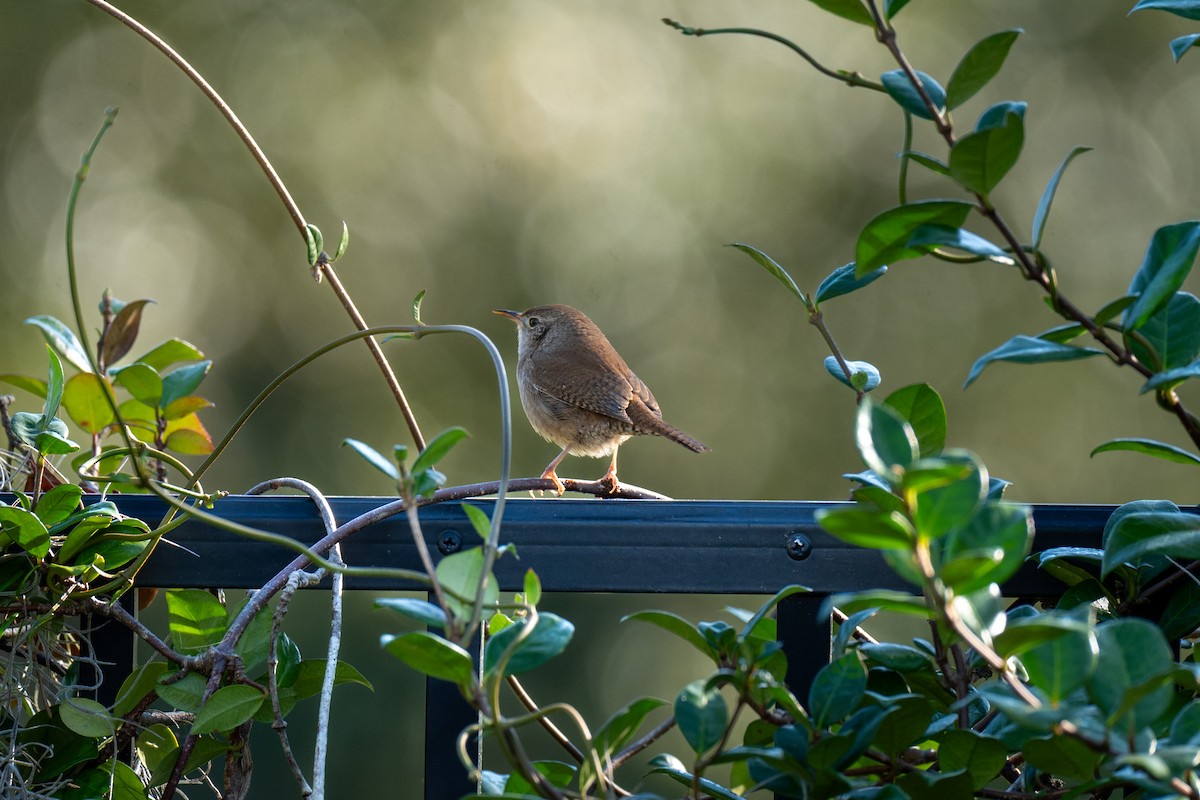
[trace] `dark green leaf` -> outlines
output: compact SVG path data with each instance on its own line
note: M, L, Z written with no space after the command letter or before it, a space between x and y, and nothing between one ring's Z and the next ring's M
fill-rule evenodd
M857 654L852 651L822 668L814 679L809 694L808 709L813 722L819 729L842 721L852 712L862 698L867 686L867 674Z
M858 392L869 392L878 386L881 381L881 375L875 367L867 362L857 361L845 361L846 365L850 372L850 378L847 377L836 357L831 355L824 359L824 367L835 379Z
M566 788L573 780L579 767L564 762L540 760L531 762L534 770L544 778L550 784L559 788ZM506 796L538 797L532 785L519 774L513 773L508 777L504 788Z
M911 426L919 444L919 457L924 458L939 454L944 446L947 428L947 418L944 404L939 394L930 385L922 383L910 385L894 391L884 400L884 404L898 412Z
M814 4L823 9L838 16L869 27L873 27L874 23L869 13L860 0L809 0Z
M396 467L373 448L365 443L351 438L343 439L343 446L348 446L364 459L369 464L393 480L399 480L399 474Z
M728 719L728 710L719 690L708 686L706 680L697 680L687 685L677 696L674 703L675 718L681 733L697 755L707 752L722 739Z
M64 373L60 359L51 347L47 346L48 368L47 393L43 406L42 423L42 431L52 430L50 426L51 422L58 414L65 386ZM58 434L66 436L65 428Z
M924 598L897 591L880 589L860 592L838 594L831 596L827 602L827 606L834 606L850 616L862 610L888 611L924 619L930 618L931 613Z
M79 509L83 490L80 486L69 484L63 484L54 487L44 494L38 501L34 509L37 516L46 526L52 526L68 518Z
M414 474L433 467L461 440L469 436L468 432L464 428L455 426L443 431L430 441L417 457L411 469Z
M931 224L956 228L961 227L972 207L966 202L943 200L930 200L898 206L883 212L867 223L859 235L856 245L856 276L866 275L884 265L921 256L933 249L933 245L915 247L908 245L913 233L922 226Z
M1104 354L1102 350L1060 344L1023 335L1019 335L981 357L974 363L964 384L964 389L975 381L987 365L997 361L1003 361L1026 364L1054 362L1075 360Z
M173 671L162 674L158 679L157 694L166 702L175 708L193 713L198 709L206 687L206 680L202 675L196 672L189 673L180 678L178 672Z
M387 651L421 673L465 687L471 684L473 672L473 660L471 654L459 646L427 631L413 631L393 637L387 636L382 638L381 643Z
M1139 394L1144 394L1151 391L1173 388L1186 380L1200 376L1200 360L1189 365L1157 373L1144 383L1139 390Z
M998 775L1007 761L1008 749L1000 740L979 734L973 731L956 729L948 731L940 737L941 741L938 751L940 769L950 772L964 770L971 776L973 789L977 790L985 785Z
M110 736L115 732L116 723L104 705L92 699L79 697L66 697L58 707L61 720L66 727L81 736L98 739Z
M943 580L960 594L979 590L991 583L1003 583L1014 575L1021 566L1032 547L1033 537L1032 510L1027 506L992 500L985 504L968 524L949 533L943 545ZM974 563L963 563L965 559Z
M664 753L656 756L649 761L650 769L647 774L660 774L665 775L680 784L690 789L695 781L707 795L720 800L742 800L741 795L731 791L711 779L702 777L695 779L678 758L669 754ZM660 800L658 795L640 795L631 796L630 800Z
M954 528L968 525L987 497L987 471L973 455L956 452L954 456L946 456L951 466L965 466L968 470L963 477L946 484L915 491L915 507L913 511L913 520L918 535L928 538L939 538Z
M1108 621L1097 628L1099 661L1088 681L1089 694L1096 703L1110 715L1123 709L1132 690L1169 672L1174 665L1171 649L1161 631L1151 622L1137 618L1125 618ZM1173 692L1170 686L1162 685L1143 695L1129 709L1134 729L1141 728L1158 718L1169 706Z
M909 0L885 0L884 5L884 14L889 19L893 18L904 6L908 4Z
M1200 221L1188 221L1159 228L1153 236L1142 263L1130 286L1128 293L1138 295L1138 299L1125 314L1124 324L1127 331L1137 330L1169 302L1190 272L1200 246Z
M1003 124L970 133L958 140L950 152L949 165L952 177L962 186L981 195L988 195L1016 163L1022 149L1024 138L1024 124L1020 115L1009 112L1005 117Z
M1168 556L1173 558L1194 559L1200 558L1200 516L1178 512L1146 512L1129 514L1121 518L1112 528L1107 540L1101 574L1106 576L1124 563L1138 564L1153 556Z
M925 225L915 230L908 244L913 247L928 245L936 247L949 247L967 252L1004 265L1013 265L1016 261L1001 248L988 240L962 228L954 228L937 225Z
M1083 685L1095 668L1098 660L1098 649L1097 640L1093 632L1068 630L1030 648L1021 658L1032 683L1049 697L1052 702L1057 705L1076 689Z
M1200 300L1190 293L1178 291L1169 300L1166 305L1148 319L1138 332L1140 336L1129 336L1126 340L1136 356L1141 362L1157 372L1189 366L1200 354Z
M1027 103L1020 101L1004 101L990 106L981 113L974 130L978 132L1005 125L1009 114L1015 114L1024 122L1028 107Z
M1024 747L1025 756L1030 763L1044 772L1068 779L1084 781L1094 778L1097 766L1102 756L1084 742L1064 736L1056 735L1034 738L1026 741Z
M100 342L100 362L107 367L114 364L126 355L132 347L137 337L144 307L154 300L142 299L125 304L115 316Z
M876 473L886 476L897 470L907 469L918 457L919 445L913 429L897 412L886 406L864 400L856 414L855 439L859 452L867 466Z
M835 509L822 509L817 512L816 519L823 529L840 540L858 546L874 549L910 550L915 539L913 528L906 518L898 512L871 511L858 508L839 508Z
M765 253L750 245L741 243L734 243L729 245L747 254L777 279L807 306L809 301L786 270Z
M930 120L934 119L934 115L926 105L919 92L910 81L906 73L899 68L882 74L881 81L887 93L906 111L916 116ZM946 100L946 92L935 79L924 72L916 71L916 75L939 114L945 110Z
M1159 624L1168 639L1178 641L1193 634L1200 626L1200 585L1191 580L1185 580L1171 594L1166 607L1159 620Z
M375 599L375 607L384 608L394 611L431 627L444 628L446 623L445 613L440 607L425 600L414 598L395 597Z
M887 266L882 266L861 277L856 276L856 262L851 262L836 269L820 283L816 291L814 297L817 303L854 292L873 282L884 275L887 271Z
M299 675L299 666L302 660L301 652L298 645L284 633L279 636L276 649L277 655L277 663L276 678L278 686L282 688L291 688Z
M644 697L633 701L615 713L602 725L593 738L593 746L601 756L602 760L606 760L619 750L633 738L649 714L656 709L666 705L665 701L656 698Z
M879 665L900 673L911 672L925 669L932 664L930 655L924 651L912 646L888 642L879 643L864 643L857 649L872 664Z
M75 333L63 323L54 317L40 315L28 318L24 322L35 326L40 330L50 347L81 372L90 372L92 368L88 360L88 356Z
M1132 438L1124 438L1111 440L1097 447L1091 452L1092 456L1102 452L1119 451L1129 451L1142 453L1177 463L1194 464L1200 464L1200 457L1179 447L1152 440Z
M51 541L47 527L34 514L19 507L0 505L0 530L19 546L37 559L45 558L49 553Z
M1048 183L1040 199L1034 216L1032 245L1035 250L1040 247L1049 212L1059 185L1068 166L1075 157L1093 149L1090 147L1076 146L1064 159Z
M1023 31L1019 29L1012 29L993 34L980 41L969 50L955 68L947 84L946 97L946 106L950 109L956 108L968 100L994 78L1001 68L1014 42Z
M562 652L571 640L575 625L553 613L543 612L538 615L530 632L530 617L523 618L501 630L490 638L485 647L483 660L485 673L491 674L503 666L503 676L522 674L536 668Z
M299 699L315 696L321 689L328 664L326 659L309 659L301 662L296 680L292 687ZM334 686L349 683L359 684L373 691L373 686L361 673L358 669L345 661L339 660L335 667Z
M1129 13L1144 10L1161 10L1187 19L1200 20L1200 0L1139 0Z
M114 373L114 382L125 389L137 400L147 406L154 408L158 408L163 392L163 382L156 369L140 362L121 369Z

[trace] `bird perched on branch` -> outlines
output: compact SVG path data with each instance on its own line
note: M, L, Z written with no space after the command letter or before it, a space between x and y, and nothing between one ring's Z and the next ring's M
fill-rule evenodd
M522 405L534 430L545 439L563 448L540 476L552 480L560 496L566 489L554 471L567 454L596 457L612 456L610 466L601 481L611 484L613 494L618 488L616 470L618 445L635 435L656 435L666 437L697 453L711 449L684 432L663 421L661 410L649 388L637 377L599 329L585 314L567 305L542 305L520 312L497 308L494 312L515 322L518 330L518 383Z

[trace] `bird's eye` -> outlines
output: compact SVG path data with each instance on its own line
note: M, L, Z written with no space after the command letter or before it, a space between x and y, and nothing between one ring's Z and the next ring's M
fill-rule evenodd
M542 323L538 317L529 317L526 322L528 327L532 329L539 327Z

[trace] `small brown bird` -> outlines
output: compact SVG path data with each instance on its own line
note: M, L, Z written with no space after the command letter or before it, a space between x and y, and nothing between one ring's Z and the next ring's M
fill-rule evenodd
M554 471L567 454L592 457L613 456L608 470L601 480L611 483L614 494L617 489L616 463L618 446L634 435L659 435L670 439L697 453L711 450L707 446L662 420L662 413L651 391L633 372L596 325L585 314L567 305L544 305L519 312L503 309L493 311L518 324L518 382L522 405L536 433L564 449L546 468L540 477L552 479L560 496L566 489Z

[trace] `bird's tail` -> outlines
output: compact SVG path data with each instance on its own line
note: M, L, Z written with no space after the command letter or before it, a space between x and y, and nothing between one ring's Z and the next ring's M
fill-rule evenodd
M653 427L653 432L669 439L697 453L711 451L711 448L684 432L657 418Z

